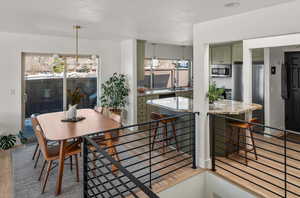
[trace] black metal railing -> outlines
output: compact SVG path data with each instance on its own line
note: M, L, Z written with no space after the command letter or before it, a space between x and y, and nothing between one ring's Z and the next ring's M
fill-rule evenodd
M228 176L232 179L244 186L266 197L300 197L300 132L285 130L256 123L251 123L244 120L222 115L210 114L210 127L212 170ZM245 123L248 129L238 132L238 127L233 123Z
M169 175L183 168L196 168L195 155L195 113L184 113L184 114L144 123L118 128L84 137L84 150L83 154L84 168L84 195L86 198L93 197L141 197L140 193L147 197L159 197L150 190L154 184L168 178ZM111 137L106 135L110 133Z

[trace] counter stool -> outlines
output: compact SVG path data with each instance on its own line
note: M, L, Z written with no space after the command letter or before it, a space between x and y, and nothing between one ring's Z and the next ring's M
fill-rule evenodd
M161 121L156 122L155 127L156 128L153 128L154 133L152 143L152 150L154 149L155 143L158 141L156 141L158 129L160 125L160 123L163 124L163 139L161 140L159 140L159 142L163 142L163 152L165 153L167 145L170 145L170 140L173 139L175 140L176 146L176 150L179 151L179 145L177 139L176 129L175 124L176 118L169 118L168 120L169 115L153 112L152 112L150 117L151 117L152 120L159 120ZM172 137L167 137L169 136L168 131L168 123L171 123L172 129ZM160 119L164 119L162 120Z
M242 129L244 131L246 139L244 151L245 153L245 164L248 165L248 160L247 153L251 151L254 151L255 158L256 160L258 159L256 149L256 147L253 136L253 131L254 125L250 123L258 123L258 119L256 118L252 118L249 123L245 123L239 122L231 122L228 124L231 128L231 136L229 142L234 142L233 134L232 133L234 128L236 128L238 129L237 134L237 152L239 155L239 151L241 150L240 142L241 132ZM247 129L250 133L250 136L252 147L251 149L247 149L247 140L246 133Z

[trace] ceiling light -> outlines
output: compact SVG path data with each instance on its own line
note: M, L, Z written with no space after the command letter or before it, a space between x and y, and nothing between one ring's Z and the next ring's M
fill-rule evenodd
M229 2L231 3L226 3L224 6L224 7L229 8L239 7L240 5L240 3L238 2Z

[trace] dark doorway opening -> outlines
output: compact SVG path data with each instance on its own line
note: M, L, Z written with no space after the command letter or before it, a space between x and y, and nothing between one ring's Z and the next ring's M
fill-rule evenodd
M286 129L300 132L300 52L286 52L285 55L285 63L287 71L287 84L288 98L285 102L285 121Z

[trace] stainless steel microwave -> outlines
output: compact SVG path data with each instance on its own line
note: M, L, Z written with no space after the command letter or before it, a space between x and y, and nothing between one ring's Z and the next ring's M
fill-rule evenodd
M211 77L231 77L232 75L232 65L212 65L211 68Z

